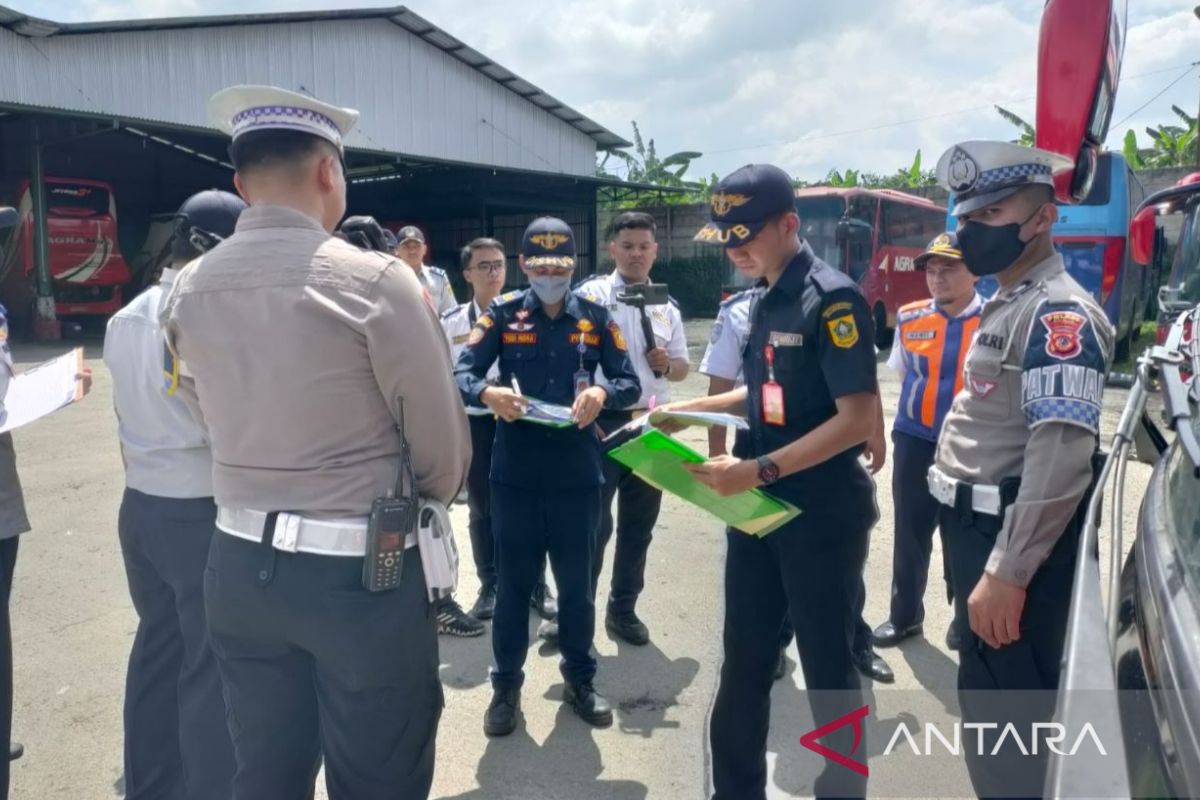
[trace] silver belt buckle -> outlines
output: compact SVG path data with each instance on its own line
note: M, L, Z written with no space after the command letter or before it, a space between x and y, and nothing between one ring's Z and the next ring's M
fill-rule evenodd
M274 548L285 552L294 553L298 552L300 534L300 530L303 520L302 516L295 514L282 512L277 515L272 543Z
M943 473L936 466L931 466L927 474L927 481L931 494L943 505L953 505L955 489L954 484L950 478Z

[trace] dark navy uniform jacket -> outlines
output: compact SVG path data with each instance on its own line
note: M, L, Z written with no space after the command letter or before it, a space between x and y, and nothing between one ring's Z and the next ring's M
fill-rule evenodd
M484 407L479 395L490 385L485 375L498 359L500 367L499 385L509 387L515 375L524 396L570 407L575 399L575 375L582 364L594 386L598 366L610 384L604 408L617 409L628 407L638 399L641 389L620 330L605 308L569 292L562 313L555 319L548 318L534 292L528 289L498 298L476 322L456 365L455 376L466 405ZM539 488L600 486L603 482L600 442L596 426L556 429L529 422L499 420L489 480L502 485Z
M733 455L742 458L755 458L790 444L836 415L836 399L847 395L877 392L873 326L866 300L852 279L815 257L806 243L770 289L764 279L753 290L750 312L751 330L743 354L743 370L748 393L749 431L738 436ZM858 445L814 467L782 478L765 491L798 505L803 513L834 504L863 504L873 514L873 483L858 459L864 448ZM769 376L765 351L768 344L773 348L775 379L784 392L785 418L783 426L764 422L761 391Z

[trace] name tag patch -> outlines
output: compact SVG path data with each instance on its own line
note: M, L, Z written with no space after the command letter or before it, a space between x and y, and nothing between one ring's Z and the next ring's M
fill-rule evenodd
M537 333L513 332L504 332L502 335L502 343L513 345L531 345L537 342Z
M905 340L932 340L936 339L937 333L936 331L911 331L905 333Z
M769 335L769 342L772 346L781 347L799 347L803 345L803 335L795 333L771 331Z
M601 342L599 334L587 333L582 334L578 333L574 333L569 336L570 343L575 345L579 344L582 335L584 344L588 346L599 347Z

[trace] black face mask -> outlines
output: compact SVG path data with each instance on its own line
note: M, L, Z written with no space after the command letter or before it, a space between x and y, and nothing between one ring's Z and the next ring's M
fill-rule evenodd
M958 243L963 255L963 259L969 271L979 277L990 276L1005 270L1017 261L1030 243L1020 240L1020 229L1040 212L1040 207L1023 222L992 226L974 220L966 222L958 230Z

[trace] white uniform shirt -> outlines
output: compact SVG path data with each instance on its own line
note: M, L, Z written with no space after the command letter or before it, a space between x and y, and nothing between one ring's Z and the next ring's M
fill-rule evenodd
M139 492L164 498L197 498L213 496L212 459L207 439L181 398L167 395L164 379L165 340L159 321L160 312L177 274L176 270L166 269L158 285L146 290L110 319L104 343L103 358L112 375L114 402L118 418L118 432L126 464L126 486Z
M658 406L670 401L670 382L666 377L656 378L646 358L647 347L639 309L618 302L616 298L627 284L615 270L612 274L591 277L576 288L577 294L606 308L617 323L628 345L629 356L642 387L642 393L637 402L629 408L646 410L653 395ZM645 309L653 330L656 346L665 348L671 360L688 359L688 351L680 313L672 301L665 305L649 306ZM608 390L609 386L606 376L598 372L596 384Z
M474 299L448 311L441 315L441 324L451 350L451 364L456 365L460 354L465 347L472 328L477 320L486 310L479 307ZM499 379L499 361L497 359L485 376L489 382L496 383ZM493 413L490 409L466 406L467 415L486 416Z
M722 302L704 355L699 368L700 372L708 376L734 381L739 386L743 384L742 357L750 332L750 310L753 291L747 290L734 295Z
M418 275L418 279L424 288L429 292L436 310L440 315L455 309L458 305L448 274L440 268L423 265Z

